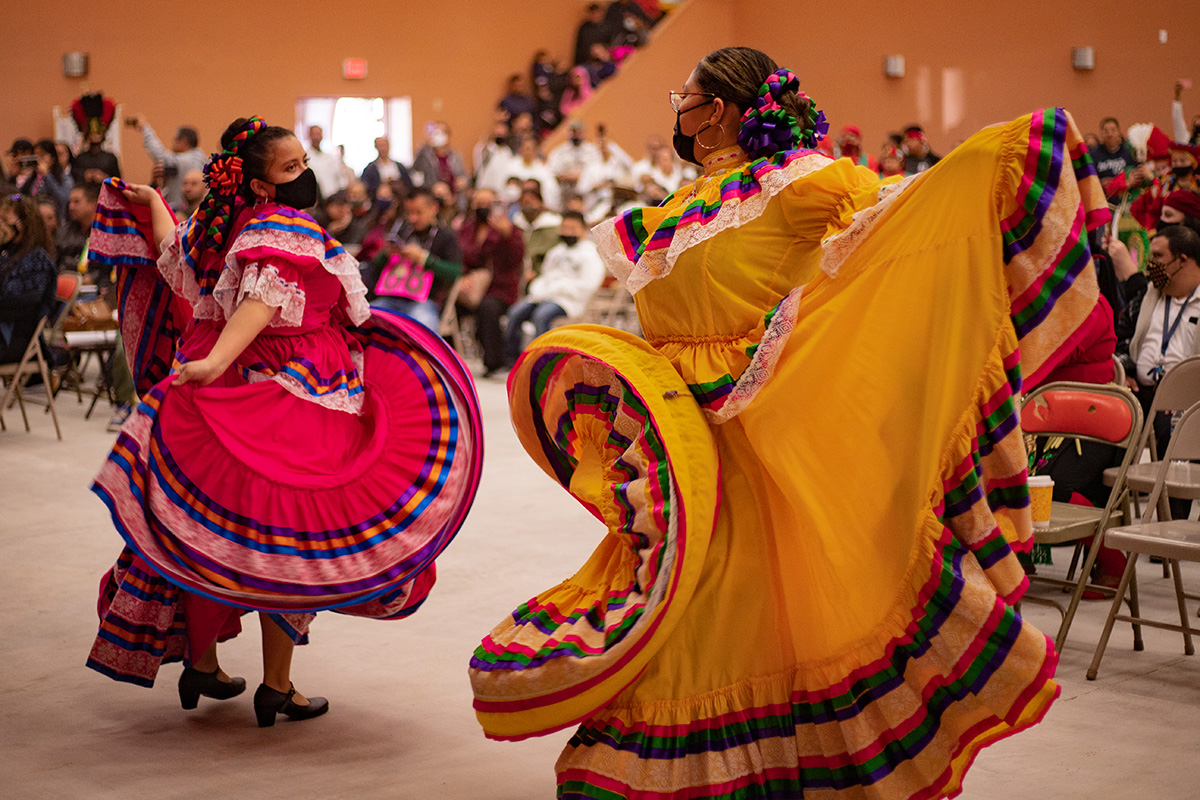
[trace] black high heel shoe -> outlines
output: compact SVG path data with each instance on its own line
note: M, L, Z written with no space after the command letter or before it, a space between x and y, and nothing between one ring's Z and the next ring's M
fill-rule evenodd
M240 677L232 678L228 683L218 679L219 670L207 673L189 667L184 669L179 679L178 688L182 708L186 710L196 709L200 695L220 700L230 699L244 692L246 687L245 679Z
M259 728L275 725L277 714L283 714L292 720L304 720L319 716L327 712L329 708L329 702L323 697L311 697L307 705L297 705L292 699L296 692L293 684L287 693L277 691L261 683L254 696L254 706Z

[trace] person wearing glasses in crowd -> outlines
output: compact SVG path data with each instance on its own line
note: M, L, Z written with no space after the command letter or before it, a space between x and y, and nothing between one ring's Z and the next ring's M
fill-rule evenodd
M520 607L485 638L469 663L478 716L488 736L511 740L579 725L556 764L562 797L946 797L959 793L965 772L982 747L1037 723L1057 696L1053 644L1016 612L1027 581L1016 555L1033 544L1016 402L1021 372L1036 382L1070 349L1099 292L1084 235L1108 217L1103 195L1075 125L1062 109L1048 109L977 133L943 160L904 182L815 151L829 126L793 73L755 49L727 48L706 55L671 97L674 150L704 173L656 207L632 208L592 230L605 265L633 296L645 340L590 326L559 328L529 346L508 379L514 426L531 455L612 531L578 575ZM1082 222L1078 227L1041 224L1049 215Z

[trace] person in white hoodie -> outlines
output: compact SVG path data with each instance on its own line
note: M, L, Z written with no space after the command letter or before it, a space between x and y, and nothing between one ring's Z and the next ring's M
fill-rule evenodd
M523 323L532 321L538 336L550 329L553 320L559 317L577 317L581 315L593 293L603 282L605 269L594 242L587 238L587 230L582 213L568 210L563 212L560 227L561 242L548 250L542 265L541 274L529 284L525 298L509 309L505 342L507 362L514 364L523 349Z

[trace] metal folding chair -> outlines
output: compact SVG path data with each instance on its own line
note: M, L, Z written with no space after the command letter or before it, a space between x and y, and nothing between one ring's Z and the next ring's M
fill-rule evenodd
M7 430L2 413L7 410L14 401L19 405L25 428L27 432L31 430L22 393L22 389L27 380L36 372L41 376L46 393L47 403L52 416L57 436L60 442L63 438L52 393L50 372L41 347L42 335L50 318L44 316L38 323L26 349L18 361L0 365L0 383L5 384L5 392L0 404L0 430Z
M1034 543L1039 544L1077 543L1066 580L1040 575L1029 575L1031 582L1054 585L1073 591L1068 607L1047 598L1026 594L1025 601L1050 605L1058 609L1063 616L1055 646L1061 651L1084 591L1088 589L1111 594L1113 589L1088 582L1104 531L1127 516L1127 489L1123 477L1139 451L1134 446L1140 439L1143 425L1141 405L1127 388L1109 384L1065 382L1047 383L1024 397L1021 410L1021 425L1025 435L1100 443L1123 449L1124 453L1114 486L1103 509L1054 501L1048 527L1034 529ZM1073 578L1080 554L1086 545L1087 553L1077 579Z
M1168 514L1157 522L1150 521L1160 500L1164 496L1172 462L1177 459L1188 460L1200 459L1200 402L1187 411L1177 425L1163 460L1157 464L1157 473L1140 524L1110 528L1105 535L1105 543L1128 554L1127 563L1087 674L1089 680L1095 680L1115 622L1130 622L1134 627L1136 645L1141 625L1183 633L1185 655L1194 655L1192 635L1200 630L1190 627L1179 565L1180 560L1200 562L1200 522L1170 519ZM1137 602L1136 563L1140 553L1162 557L1172 573L1180 617L1179 625L1141 618ZM1127 591L1131 600L1131 615L1118 614Z

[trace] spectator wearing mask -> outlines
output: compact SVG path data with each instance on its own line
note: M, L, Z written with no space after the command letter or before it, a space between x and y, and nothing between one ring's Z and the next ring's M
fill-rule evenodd
M309 146L307 147L308 159L308 165L313 171L316 177L320 194L322 198L328 197L343 189L349 184L343 172L343 164L340 158L336 154L323 151L321 147L323 139L323 129L318 125L311 125L308 129Z
M1100 144L1089 153L1106 194L1113 179L1138 166L1137 158L1125 141L1118 120L1113 117L1106 117L1101 121L1099 138ZM1128 184L1129 189L1136 186L1140 183L1136 174L1131 174Z
M840 132L837 141L839 156L850 159L854 164L864 166L874 172L879 172L879 164L875 157L864 152L862 148L862 138L861 129L854 125L845 125Z
M571 122L568 140L554 148L550 153L547 162L548 167L563 185L573 189L584 169L588 166L600 160L599 148L593 143L587 140L584 123L580 120Z
M519 210L513 219L514 225L521 231L525 246L525 271L522 282L527 284L540 274L543 261L547 252L560 241L561 216L547 209L544 203L540 185L537 181L531 180L524 183L519 203Z
M923 172L940 161L940 156L933 153L929 146L922 127L918 125L911 125L903 130L904 142L904 148L907 153L904 166L905 173L911 175Z
M547 253L539 276L530 282L524 299L509 310L505 344L507 361L514 364L523 349L523 324L532 320L537 335L542 335L549 330L554 320L560 317L577 317L582 315L591 296L602 284L606 271L595 245L587 236L587 230L582 213L574 211L565 211L560 226L560 242Z
M86 256L87 244L99 197L100 185L92 183L85 183L74 186L69 195L67 220L57 231L57 253L59 270L84 273L88 273L88 264ZM98 269L91 277L91 282L105 287L108 270Z
M536 180L541 187L541 193L547 207L554 211L561 210L561 192L557 178L547 162L539 156L536 141L531 138L525 138L518 143L517 157L509 161L504 171L502 184L507 185L510 180L514 178L521 182ZM520 193L519 188L515 196L500 198L506 203L519 201Z
M470 212L464 219L458 234L463 256L463 275L460 295L459 314L475 314L475 335L481 347L485 378L492 377L505 366L504 338L501 323L502 317L517 300L522 275L525 246L521 231L504 215L496 194L484 188L475 192L471 201ZM478 297L480 287L471 285L477 281L488 281L486 292L473 309L466 298Z
M56 290L56 269L46 249L49 243L42 217L34 200L28 197L6 197L0 201L0 363L9 363L20 360L31 340L39 321L53 310Z
M593 44L609 45L613 39L611 26L606 22L604 7L599 3L592 2L586 7L584 20L578 28L574 53L574 64L577 66L586 64L590 60Z
M377 196L380 186L398 181L404 186L406 191L412 187L412 179L407 169L401 164L390 157L390 141L385 137L377 137L374 141L374 146L377 152L377 158L366 166L362 174L361 179L370 198L374 200Z
M197 209L207 194L207 190L202 169L193 169L183 175L181 187L181 193L184 205L180 210L181 216L190 217Z
M1157 226L1159 231L1174 225L1185 225L1200 234L1200 192L1178 190L1168 194L1164 200Z
M439 329L442 306L451 286L463 274L461 247L452 229L438 225L438 202L429 188L416 187L404 201L405 213L388 234L386 247L364 268L363 278L368 290L368 298L372 305L411 317L435 332Z
M440 181L452 187L456 195L460 194L467 188L468 174L461 155L451 147L451 130L445 122L433 122L427 128L428 134L426 142L418 152L414 160L412 173L414 181L423 186L431 187Z
M509 126L506 120L498 117L494 122L490 137L480 142L476 147L474 153L474 164L476 168L474 183L476 189L484 188L497 193L502 188L508 163L513 159L514 153L511 145Z
M179 127L168 151L143 115L130 118L134 128L141 133L143 147L154 161L162 165L165 185L163 195L170 207L177 213L181 213L186 204L182 189L184 175L194 170L202 170L210 156L200 148L197 131L191 127Z
M1130 206L1130 213L1143 227L1150 230L1154 229L1161 214L1166 196L1177 191L1200 193L1200 183L1196 175L1197 164L1200 159L1200 148L1184 144L1172 143L1169 148L1170 156L1170 171L1164 176L1155 178L1150 187L1139 195Z

